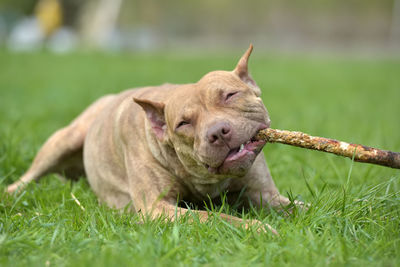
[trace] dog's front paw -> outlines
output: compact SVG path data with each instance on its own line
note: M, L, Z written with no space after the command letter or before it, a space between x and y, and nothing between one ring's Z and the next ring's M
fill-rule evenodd
M22 189L23 186L24 185L18 182L16 182L8 186L7 187L5 190L6 193L11 194L12 194Z
M255 220L247 220L245 226L244 224L245 229L249 229L254 227L258 233L268 233L272 232L274 235L279 236L279 233L270 225L254 219Z
M290 216L296 214L300 212L306 212L310 208L310 204L308 203L304 203L303 201L295 200L293 201L291 201L288 205L280 207L278 210L282 212L283 212L284 215L289 217Z
M303 210L306 211L310 208L310 203L304 203L303 201L295 200L294 201L294 205Z
M269 205L279 212L283 212L286 215L294 214L295 210L300 211L306 211L310 208L310 204L297 200L291 200L288 198L281 195L275 195L277 196L273 197L269 203Z

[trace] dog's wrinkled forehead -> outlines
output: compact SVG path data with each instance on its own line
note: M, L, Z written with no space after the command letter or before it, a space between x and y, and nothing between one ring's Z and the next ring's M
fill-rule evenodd
M167 106L167 111L168 121L178 117L192 117L202 110L209 110L218 105L222 95L226 91L242 90L247 87L242 81L231 72L225 71L213 71L204 76L196 83L182 86L170 100Z
M210 103L210 100L220 97L221 93L228 90L238 90L247 86L235 75L231 72L225 71L214 71L205 75L197 84L198 89L202 98L205 103Z

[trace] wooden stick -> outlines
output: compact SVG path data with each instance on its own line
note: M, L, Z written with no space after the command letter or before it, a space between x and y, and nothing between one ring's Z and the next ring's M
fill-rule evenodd
M264 140L271 143L280 143L310 149L331 153L344 157L353 158L354 155L354 161L369 163L400 169L400 153L382 150L357 144L353 144L322 137L315 137L301 132L282 130L268 128L260 131L256 136L256 140Z

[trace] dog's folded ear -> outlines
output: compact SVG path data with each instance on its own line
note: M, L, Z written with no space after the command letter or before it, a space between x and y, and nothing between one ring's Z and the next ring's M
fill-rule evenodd
M240 79L253 89L253 90L257 96L261 96L261 91L260 89L250 75L248 71L248 61L250 56L253 49L253 45L251 43L249 47L247 50L240 59L236 67L233 71Z
M145 112L148 119L151 124L152 129L156 137L161 141L165 140L166 134L166 124L164 112L165 105L164 103L156 102L149 100L145 99L133 98L133 101L140 105L143 109Z

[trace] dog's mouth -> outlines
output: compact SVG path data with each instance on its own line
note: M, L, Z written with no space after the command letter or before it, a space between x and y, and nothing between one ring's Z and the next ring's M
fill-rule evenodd
M238 147L230 150L225 160L226 161L233 161L239 159L248 153L258 153L262 148L266 142L264 141L256 140L254 136L252 138Z
M241 173L249 168L255 159L258 154L262 149L266 142L261 140L256 140L255 135L247 141L241 144L241 145L230 150L224 160L219 166L215 167L205 164L205 166L211 174L228 174L237 172Z

